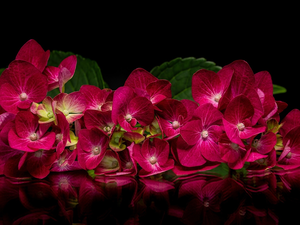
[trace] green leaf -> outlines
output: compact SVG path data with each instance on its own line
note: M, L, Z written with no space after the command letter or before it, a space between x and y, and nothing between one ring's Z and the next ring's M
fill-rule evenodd
M1 68L0 71L0 76L2 73L5 69L6 68Z
M172 60L164 63L159 66L154 67L150 72L152 74L156 77L160 79L165 79L170 81L172 85L171 89L173 98L179 100L184 99L188 99L193 100L191 92L191 87L192 75L197 71L202 68L214 71L214 72L218 72L221 68L220 66L216 66L214 62L207 61L205 58L199 58L197 59L193 57L183 58L183 59L179 57Z
M273 84L273 94L277 94L284 93L287 91L286 88L283 87L275 84Z
M96 177L95 172L94 170L87 170L89 176L93 178L91 179L94 179Z
M224 178L228 176L229 174L230 169L229 168L227 164L228 163L221 163L220 165L215 168L210 170L198 172L201 174L209 174L218 176Z
M74 75L71 80L68 81L65 85L65 93L70 93L75 91L79 91L80 87L85 84L88 84L96 86L102 89L106 87L107 87L103 79L101 71L96 61L84 58L76 53L77 58L77 62L76 69ZM75 54L71 52L67 52L57 51L55 50L51 52L50 57L48 63L49 66L53 66L58 67L62 60L71 55ZM47 93L49 94L46 95L53 97L54 97L59 94L59 89L57 88Z

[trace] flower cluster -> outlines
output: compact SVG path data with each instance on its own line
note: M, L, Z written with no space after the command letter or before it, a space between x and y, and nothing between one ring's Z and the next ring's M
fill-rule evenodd
M292 169L300 166L300 110L293 110L280 122L279 113L288 106L285 102L275 101L273 94L273 86L270 74L265 71L254 74L246 61L238 60L224 67L217 73L204 69L197 71L192 78L192 95L195 101L185 99L181 100L172 99L171 84L168 80L159 79L140 67L132 71L124 85L116 90L102 89L92 85L84 85L77 91L68 94L63 92L65 83L72 78L76 69L77 57L73 55L66 58L57 67L46 66L51 52L45 51L35 40L29 40L19 51L16 57L3 72L0 78L0 173L10 177L29 177L44 178L51 172L78 170L94 170L95 175L124 175L145 177L158 174L172 169L176 175L184 175L214 168L225 162L232 170L241 169L248 162L247 171L262 171L276 167ZM47 92L58 87L61 93L53 98L47 96Z

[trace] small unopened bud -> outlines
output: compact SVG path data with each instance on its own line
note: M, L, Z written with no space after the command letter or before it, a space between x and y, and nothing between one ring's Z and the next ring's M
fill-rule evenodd
M237 126L237 127L239 131L243 131L245 129L245 125L243 123L239 123Z
M101 150L101 148L97 146L93 148L92 151L94 155L96 155L100 154Z
M286 156L286 158L290 159L292 155L292 153L290 151Z
M152 165L156 163L157 162L157 158L154 156L152 156L149 160L149 161Z
M129 122L132 120L132 116L129 114L128 113L125 117L125 119L128 123Z
M173 129L178 129L180 127L180 123L178 121L174 121L172 124Z
M217 94L214 98L215 103L216 102L220 102L219 101L222 96L219 94Z
M36 141L37 139L38 138L36 133L34 133L29 136L29 137L31 141Z
M28 99L28 98L27 94L23 92L23 94L22 92L19 96L21 101L24 101Z
M205 130L201 132L201 137L205 139L208 137L208 131L205 131Z
M204 207L209 207L209 202L206 201L203 203Z

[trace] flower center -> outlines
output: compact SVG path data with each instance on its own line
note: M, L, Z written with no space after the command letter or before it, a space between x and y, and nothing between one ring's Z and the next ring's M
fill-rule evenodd
M290 151L286 156L286 158L290 159L292 155L292 153Z
M133 163L131 162L126 162L125 168L127 169L131 169L133 165Z
M29 137L31 141L36 141L38 138L36 133L34 133L29 136Z
M154 156L152 156L149 160L149 161L152 165L156 163L157 162L157 158Z
M28 95L26 93L22 92L19 96L21 101L24 101L28 99Z
M237 126L237 127L239 131L243 131L245 127L246 126L242 123L238 123Z
M260 159L259 160L258 158L257 163L262 164L265 162L265 159L263 158Z
M62 140L63 135L60 133L58 134L56 134L56 139L58 142Z
M128 123L129 122L132 120L132 116L129 114L128 113L125 117L125 119Z
M253 146L253 147L257 148L258 144L259 139L258 141L258 139L254 139L252 144Z
M118 161L117 160L113 160L111 163L111 168L115 168L118 167Z
M27 94L23 92L23 94L22 92L19 96L21 101L24 101L28 99L28 98Z
M98 106L98 110L101 111L102 111L101 108L103 104L101 104Z
M219 101L222 96L220 94L216 94L218 95L215 95L214 100L215 102L219 102Z
M48 118L52 118L53 117L53 113L52 112L48 112L47 115Z
M93 148L92 151L93 154L96 155L100 154L101 150L101 148L97 146Z
M39 150L35 152L34 155L34 156L38 158L42 157L43 152L41 151L43 150Z
M67 110L63 110L63 114L66 116L70 115L69 114L69 111Z
M244 209L240 209L239 211L239 215L244 216L246 214L246 210Z
M106 126L105 128L104 126L104 131L109 133L111 130L112 129L108 126Z
M205 130L201 132L201 137L205 139L208 137L208 131Z
M172 124L173 129L175 129L175 130L179 128L180 127L180 123L178 121L174 121Z
M210 202L206 201L203 203L204 207L209 207L209 203Z
M237 151L238 151L239 147L239 145L235 143L231 143L231 148Z

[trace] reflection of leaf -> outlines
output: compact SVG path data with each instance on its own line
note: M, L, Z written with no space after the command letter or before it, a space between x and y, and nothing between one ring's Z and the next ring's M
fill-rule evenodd
M277 94L284 93L287 91L286 88L283 87L275 84L273 84L273 94Z
M105 83L102 76L101 71L98 65L95 61L88 59L84 58L81 56L76 54L77 58L77 62L76 69L74 75L65 85L65 91L66 93L70 93L75 91L79 91L80 87L85 84L88 84L96 86L102 89L106 87ZM62 60L71 55L75 55L71 52L68 52L56 51L55 50L51 52L50 57L48 63L48 65L58 67ZM60 93L59 92L58 88L57 88L47 93L49 94L47 95L53 97Z
M168 62L162 64L153 68L150 73L156 77L160 79L165 79L170 81L172 85L171 90L172 88L172 94L173 98L179 100L184 99L188 99L193 100L191 92L191 85L192 75L198 70L203 68L217 72L222 68L215 65L215 63L208 61L204 58L199 58L197 59L193 57L189 57L187 58L176 58Z

